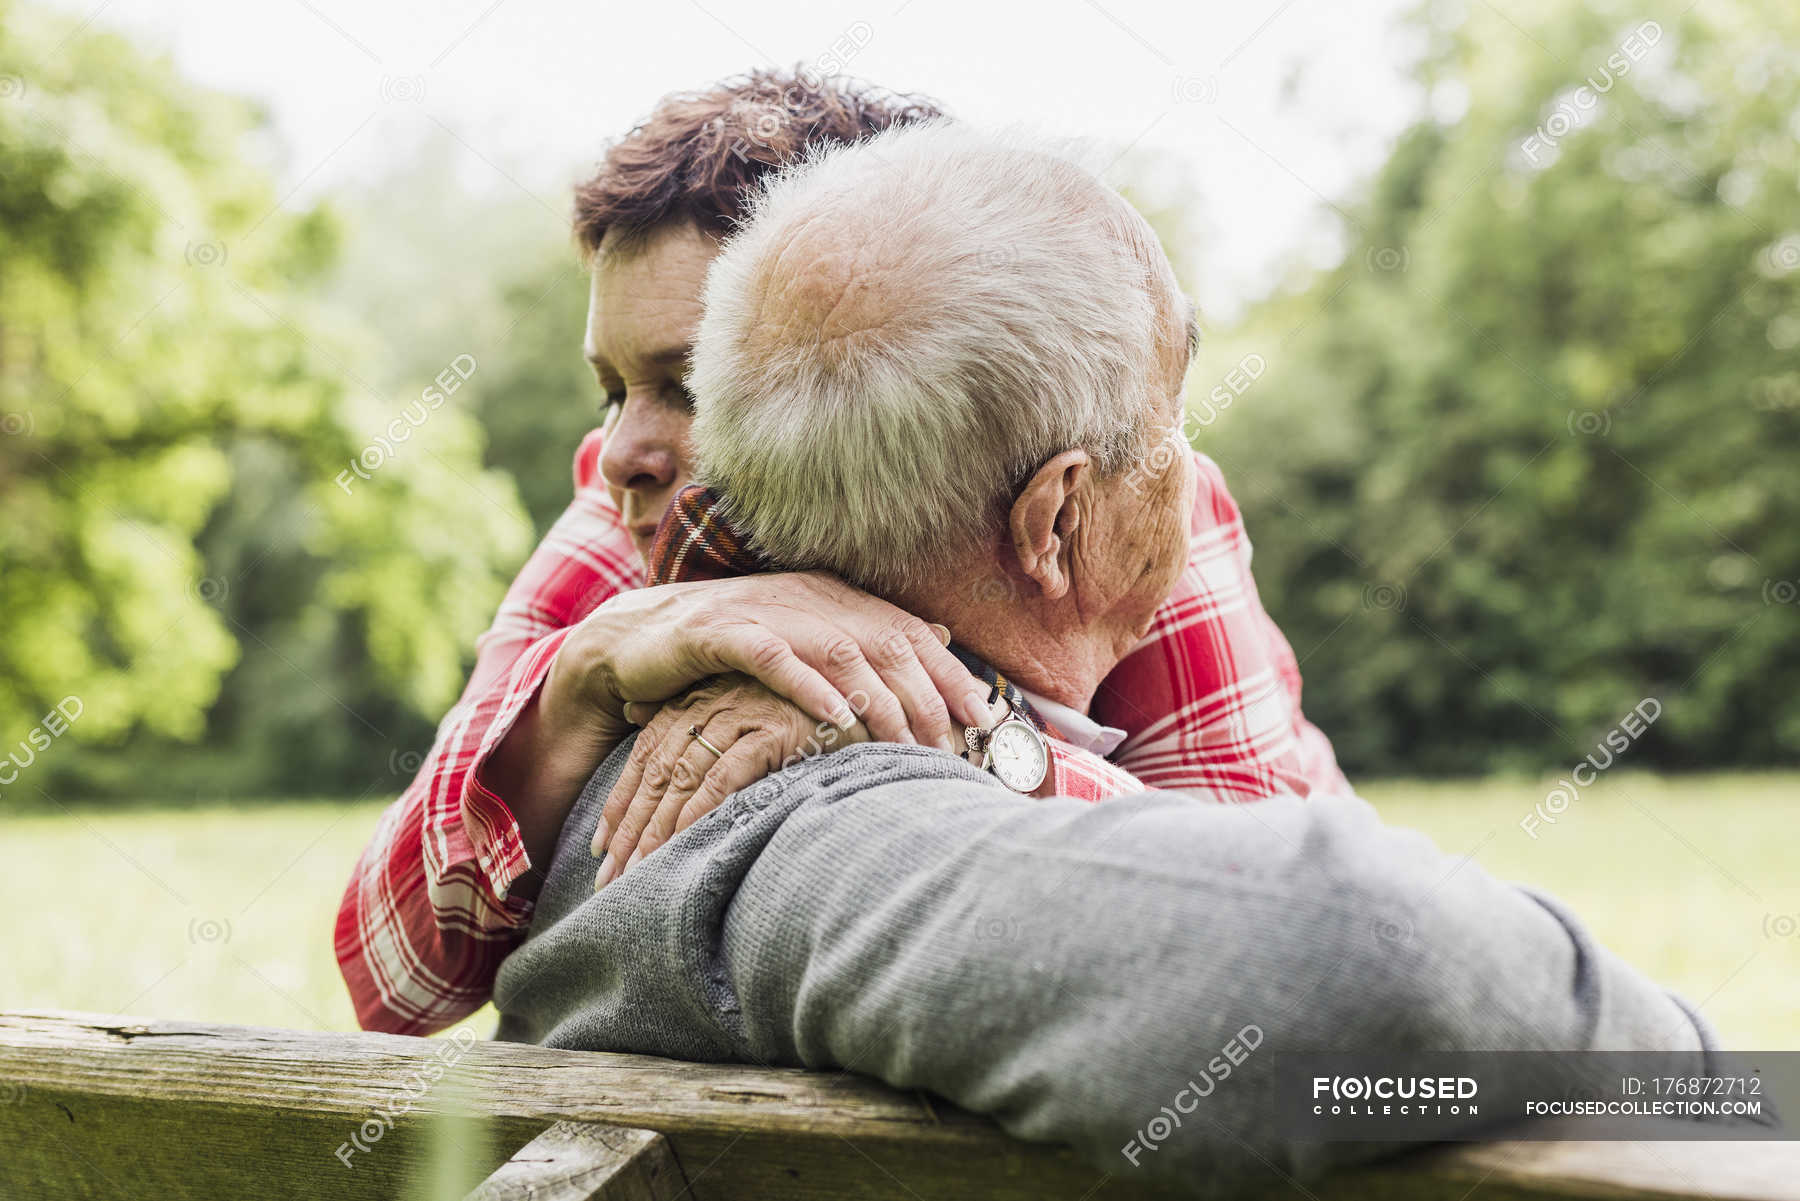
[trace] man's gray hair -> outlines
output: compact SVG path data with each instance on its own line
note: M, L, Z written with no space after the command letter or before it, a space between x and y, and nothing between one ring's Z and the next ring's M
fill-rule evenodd
M954 123L897 128L851 146L825 150L769 180L711 267L689 383L698 413L691 431L699 478L724 493L727 514L768 558L791 569L824 569L878 593L917 585L995 535L1017 490L1042 463L1070 448L1085 449L1103 476L1124 471L1148 448L1160 402L1168 400L1166 337L1171 320L1181 341L1186 314L1166 258L1145 221L1071 155L1014 136L985 134Z

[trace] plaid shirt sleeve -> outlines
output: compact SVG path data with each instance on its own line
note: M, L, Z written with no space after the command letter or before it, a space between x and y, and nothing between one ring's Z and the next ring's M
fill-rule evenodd
M1143 639L1102 683L1091 708L1096 720L1128 732L1112 759L1148 787L1206 792L1252 799L1283 792L1302 794L1349 789L1328 739L1302 714L1300 669L1288 642L1260 603L1250 566L1251 548L1240 513L1215 462L1195 451L1196 488L1187 568Z
M476 667L461 698L440 723L434 745L411 785L383 815L353 874L338 913L334 947L362 1026L395 1033L429 1033L465 1016L487 1002L499 963L522 936L531 905L506 894L514 880L529 866L516 822L506 803L479 782L479 768L535 696L568 630L610 596L643 585L642 568L626 528L598 477L599 431L585 439L575 458L575 496L514 581L491 626L478 642Z
M1146 791L1145 786L1128 771L1099 756L1052 738L1050 745L1054 791L1056 795L1095 802Z

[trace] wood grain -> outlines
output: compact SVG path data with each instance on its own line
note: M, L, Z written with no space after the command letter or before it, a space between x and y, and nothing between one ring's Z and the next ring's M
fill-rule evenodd
M566 1052L514 1044L282 1030L53 1012L0 1013L0 1197L204 1199L242 1196L390 1200L421 1195L420 1182L441 1178L446 1145L466 1157L469 1174L460 1186L431 1196L460 1196L557 1121L595 1123L662 1134L693 1198L703 1201L821 1201L849 1196L900 1201L1094 1201L1186 1195L1113 1178L1062 1149L1013 1141L985 1119L848 1074L686 1063L641 1056ZM1800 1145L1785 1143L1596 1143L1504 1142L1433 1149L1301 1189L1271 1172L1267 1196L1343 1201L1427 1198L1590 1198L1800 1200Z
M463 1200L468 1201L675 1201L689 1189L665 1137L652 1131L565 1120L554 1124L522 1148Z

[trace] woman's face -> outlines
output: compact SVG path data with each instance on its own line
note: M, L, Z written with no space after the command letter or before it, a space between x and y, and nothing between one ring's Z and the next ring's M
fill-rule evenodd
M693 414L692 400L683 383L702 310L701 295L706 272L719 246L691 222L662 226L637 243L621 249L615 245L615 230L608 231L595 258L584 349L604 398L604 426L607 432L599 466L610 495L620 509L640 556L647 556L663 513L690 475L688 431Z

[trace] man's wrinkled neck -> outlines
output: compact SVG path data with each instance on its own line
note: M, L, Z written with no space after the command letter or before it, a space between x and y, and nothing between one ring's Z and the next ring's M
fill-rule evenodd
M1084 714L1088 713L1096 690L1110 668L1098 668L1089 646L1061 646L1053 648L1050 654L1039 653L1043 648L1020 649L1016 652L997 648L992 654L971 643L971 648L1026 691L1049 699Z
M1081 614L1074 596L1051 602L1041 596L1013 598L998 580L993 587L963 585L962 589L922 588L916 595L894 598L894 603L923 618L945 625L959 645L966 647L1025 690L1086 714L1100 684L1137 640L1137 636L1112 630L1110 621Z

